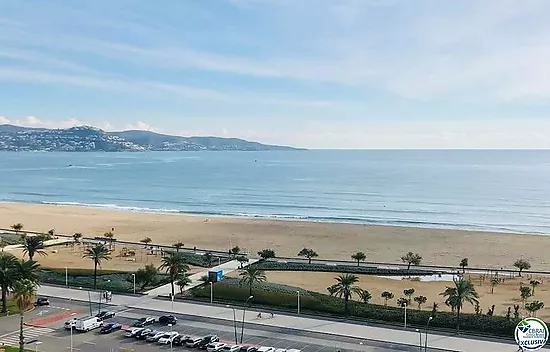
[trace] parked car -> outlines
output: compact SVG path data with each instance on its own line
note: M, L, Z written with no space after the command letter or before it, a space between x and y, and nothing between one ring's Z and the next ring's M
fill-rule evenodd
M187 340L191 340L192 338L189 336L180 334L173 340L172 344L176 346L185 346Z
M146 328L137 327L133 327L128 329L127 328L125 335L123 336L130 337L135 337L137 333L138 333L144 330Z
M158 320L159 323L163 325L167 325L170 324L174 325L177 323L177 319L175 316L171 315L164 315L166 316L161 316Z
M146 341L149 342L156 342L166 333L163 331L156 331L149 333L146 338Z
M275 352L287 352L287 349L277 348L279 349L275 349Z
M151 325L155 323L155 318L153 317L144 317L139 319L132 324L133 327L144 327L148 325Z
M64 323L64 327L66 330L70 330L74 328L75 328L76 324L78 320L78 318L72 318Z
M202 338L202 340L197 344L196 348L197 347L200 349L207 349L207 347L210 343L219 342L219 337L216 335L207 335Z
M257 348L252 346L241 346L240 351L241 352L256 352L257 350Z
M225 343L218 342L214 342L207 345L207 352L217 352L222 350L226 345Z
M111 318L112 318L115 316L115 312L113 311L100 311L96 316L97 318L101 320L105 320Z
M186 346L192 348L198 347L199 343L200 343L204 340L203 339L202 337L192 337L194 338L187 339L185 343Z
M288 349L287 352L302 352L302 350L298 349Z
M172 343L173 345L173 341L177 336L181 335L177 332L173 331L165 333L163 336L162 336L159 338L158 343L160 344L164 344L166 345Z
M141 340L141 339L145 339L149 333L151 333L153 330L149 328L146 328L140 331L135 334L135 338Z
M106 334L122 329L122 324L116 322L112 322L105 325L100 329L100 333L102 334Z
M34 304L34 306L46 306L50 305L48 298L43 297L39 297Z
M100 327L103 326L103 322L99 319L96 317L89 316L78 319L75 325L75 330L82 332L86 332Z
M257 352L274 352L275 350L275 348L274 347L262 346L257 349Z
M226 345L222 348L222 352L240 352L242 346L238 345Z

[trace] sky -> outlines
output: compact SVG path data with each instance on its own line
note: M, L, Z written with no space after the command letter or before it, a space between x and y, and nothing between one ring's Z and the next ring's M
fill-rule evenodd
M173 0L156 1L116 0L73 1L0 0L0 122L37 127L63 128L86 124L110 130L141 129L180 135L213 135L310 148L360 149L365 148L505 148L550 148L550 0L455 0Z

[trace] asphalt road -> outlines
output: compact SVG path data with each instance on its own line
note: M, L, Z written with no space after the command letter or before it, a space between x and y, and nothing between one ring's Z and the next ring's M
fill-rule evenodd
M286 328L275 327L245 323L242 344L268 346L286 349L293 348L308 352L363 351L373 352L408 351L418 351L419 348L375 341L318 333ZM83 302L73 302L68 300L50 299L51 306L37 308L26 315L25 322L36 325L25 327L27 349L47 352L57 352L70 349L70 331L63 329L63 323L71 317L89 315L89 305ZM95 331L86 333L73 333L73 350L79 352L113 351L149 351L170 350L170 346L159 346L155 344L124 337L121 331L102 336ZM235 332L233 322L229 321L187 315L175 314L179 321L172 329L182 334L199 337L212 333L218 335L222 342L234 344ZM11 345L18 345L18 317L5 317L0 319L0 343ZM139 317L148 316L159 317L159 312L137 309L125 309L118 311L119 307L107 307L104 304L102 308L117 310L117 315L108 321L116 321L128 326ZM238 323L237 336L240 342L242 324ZM169 331L170 328L156 324L155 328ZM174 350L184 350L187 348L177 346ZM97 311L97 304L93 306L94 315Z

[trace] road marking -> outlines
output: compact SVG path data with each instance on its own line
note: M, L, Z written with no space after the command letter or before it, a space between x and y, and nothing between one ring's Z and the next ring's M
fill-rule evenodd
M23 333L25 341L29 341L43 335L51 334L52 332L56 331L55 329L39 327L28 327L23 329ZM19 345L19 330L17 330L4 335L0 336L0 343L4 343L6 345Z

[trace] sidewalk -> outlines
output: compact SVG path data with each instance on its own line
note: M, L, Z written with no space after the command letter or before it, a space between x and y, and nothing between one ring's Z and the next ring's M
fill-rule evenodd
M292 328L301 330L382 341L418 346L420 332L371 326L367 325L339 322L305 317L277 314L274 318L264 317L269 315L264 313L262 318L257 318L258 311L253 308L246 313L245 322L284 328ZM110 304L124 306L129 308L155 310L161 312L172 312L173 303L173 313L178 313L233 321L233 311L231 307L213 306L187 302L160 300L147 296L130 296L113 294ZM480 352L499 352L516 351L518 347L511 343L486 341L459 337L455 337L433 334L428 334L428 341L429 347L455 351ZM49 286L40 286L39 291L40 295L83 301L88 301L88 291L75 289L71 289ZM98 294L90 296L92 300L98 301ZM237 307L238 315L242 316L242 311Z
M73 242L73 240L72 239L64 238L59 238L55 239L49 240L43 242L46 251L47 247L57 245L63 244L69 242ZM2 251L8 251L20 249L22 248L22 244L18 244L14 245L9 245L4 247Z
M232 260L225 263L208 269L189 276L191 280L191 284L186 286L186 290L193 288L202 284L201 277L207 276L209 271L223 270L224 277L227 274L237 270L240 268L240 263L236 260ZM171 284L169 283L146 292L144 293L150 296L161 296L159 295L168 296L171 294ZM255 263L258 259L250 259L247 265Z

